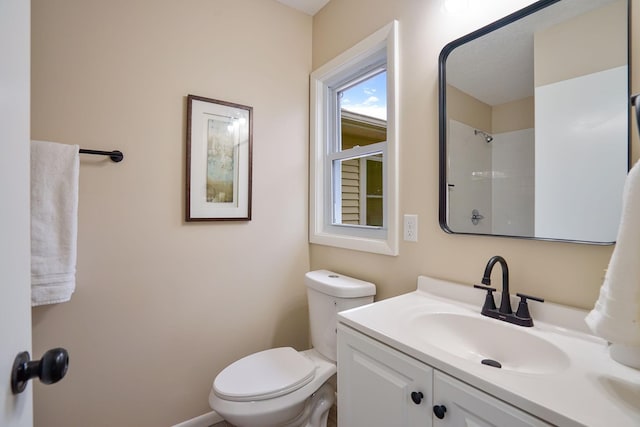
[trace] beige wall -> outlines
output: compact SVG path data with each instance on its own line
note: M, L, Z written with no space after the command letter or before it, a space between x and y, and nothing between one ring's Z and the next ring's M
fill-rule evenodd
M309 267L307 232L308 111L308 78L311 68L311 18L271 0L115 0L32 0L32 137L79 145L86 148L123 150L126 159L120 164L84 155L81 161L77 290L69 303L33 309L33 347L38 358L47 348L62 346L70 351L70 369L65 380L54 386L35 385L35 426L169 426L210 411L207 399L213 377L225 366L242 355L274 346L291 345L299 349L308 348L306 295L302 276ZM250 222L184 223L186 94L193 94L254 106L253 187L253 218Z
M534 127L534 97L529 97L506 103L493 106L488 105L450 85L447 85L447 117L481 130L495 134L525 129Z
M534 49L535 87L541 86L625 65L628 58L626 44L627 30L626 26L627 0L619 0L614 3L579 16L575 18L536 33L534 37ZM596 32L592 30L599 25L603 31Z
M401 242L399 256L393 257L356 252L311 244L311 268L331 268L378 284L378 300L415 289L417 275L426 274L470 284L478 282L488 259L495 254L505 255L510 267L512 290L538 295L554 302L588 308L595 302L613 247L475 236L447 235L438 226L438 134L437 69L439 52L446 43L529 3L525 1L495 1L466 15L456 17L444 15L438 1L333 0L314 18L313 67L317 67L393 19L399 20L400 60L400 213L419 214L419 239L417 243ZM367 20L350 19L362 10L367 10ZM634 46L634 57L639 59L638 46ZM635 24L640 23L635 9ZM637 10L640 0L633 0Z
M495 134L533 128L535 125L535 111L534 96L494 106L492 109L492 132Z
M477 129L487 132L493 132L492 127L492 107L451 85L447 85L446 93L447 95L447 117L468 125Z

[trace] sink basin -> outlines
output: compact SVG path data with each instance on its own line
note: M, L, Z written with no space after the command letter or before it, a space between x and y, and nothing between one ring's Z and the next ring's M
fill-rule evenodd
M549 341L528 332L527 328L507 324L497 320L478 316L476 317L454 313L430 313L418 315L412 319L412 329L421 334L421 340L461 358L488 365L486 369L496 369L499 364L503 370L532 374L551 374L569 367L569 358L563 351Z

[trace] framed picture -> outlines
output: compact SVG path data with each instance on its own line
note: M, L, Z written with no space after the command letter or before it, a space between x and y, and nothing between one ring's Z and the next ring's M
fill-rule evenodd
M187 99L186 204L186 221L212 221L251 220L252 143L252 107L192 95L188 95Z

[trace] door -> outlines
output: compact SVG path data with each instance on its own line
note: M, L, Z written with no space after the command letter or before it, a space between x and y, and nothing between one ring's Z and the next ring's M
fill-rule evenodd
M338 422L340 426L359 427L381 426L428 427L432 426L432 381L433 369L405 355L360 334L342 325L338 325Z
M10 379L14 359L21 351L31 351L30 266L30 191L29 187L30 93L30 2L23 0L1 0L0 5L0 142L2 149L0 156L0 406L0 424L4 427L27 427L33 425L32 390L30 384L23 393L16 395L11 392Z
M444 373L436 371L434 375L433 388L434 420L433 427L500 427L504 426L515 427L550 427L550 425L528 414L517 408L507 404Z

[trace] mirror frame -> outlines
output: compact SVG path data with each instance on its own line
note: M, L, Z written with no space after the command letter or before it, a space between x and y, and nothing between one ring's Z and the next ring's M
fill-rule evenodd
M572 243L578 243L604 246L616 244L615 240L611 242L600 242L580 240L574 240L546 237L524 236L494 234L461 232L457 232L450 229L447 223L447 140L446 79L446 61L451 52L456 48L539 11L563 0L539 0L523 8L459 38L445 45L439 56L438 72L439 134L439 223L442 230L449 234L469 235L491 237L498 237ZM627 62L628 66L627 81L627 93L631 96L631 52L630 48L631 38L631 2L627 0ZM627 119L627 174L631 166L631 120Z

